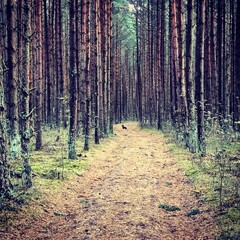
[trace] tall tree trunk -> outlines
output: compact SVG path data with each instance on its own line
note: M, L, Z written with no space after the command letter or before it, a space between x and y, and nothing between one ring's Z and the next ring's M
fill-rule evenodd
M109 45L110 49L111 49L109 58L110 62L109 61L110 68L109 72L110 78L110 87L109 106L110 109L109 124L110 133L113 134L113 130L114 112L114 102L113 104L114 96L114 68L112 67L114 62L114 57L113 50L114 48L112 38L113 34L113 30L112 11L112 0L108 0L110 1L109 6L109 13L110 11L109 18L109 41L110 41Z
M186 40L186 64L185 68L186 86L186 90L187 88L186 94L188 105L189 118L188 139L188 146L190 151L192 152L196 152L197 150L196 139L197 135L196 128L196 121L195 100L194 98L195 94L195 83L193 77L193 70L192 72L193 64L192 54L193 40L193 0L188 0L187 9L187 19Z
M86 118L85 127L85 135L84 146L84 150L89 150L89 144L90 130L90 126L91 120L90 122L91 110L91 89L89 73L90 65L90 8L90 2L91 1L87 0L87 6L86 4L87 14L86 19L87 23L86 38L86 59L85 63L86 63L85 69L85 73L86 91L86 115L85 120Z
M69 68L70 90L70 98L69 102L70 114L69 135L68 146L68 158L71 159L76 159L77 155L76 154L76 130L77 112L76 114L77 106L77 93L76 72L76 58L74 48L75 50L75 36L76 32L75 25L75 0L70 0L69 3L69 43L71 51L70 50Z
M6 134L6 110L4 102L4 73L3 56L4 55L0 54L0 199L6 198L10 198L11 196L11 187L10 176L7 147ZM0 31L0 52L3 53L4 49L3 50L4 35L3 28L1 28ZM1 2L0 7L0 25L4 26L3 25L3 6Z
M143 127L143 119L142 102L142 87L141 70L141 56L139 42L139 11L137 6L136 13L136 48L137 54L136 52L137 58L136 62L137 68L136 73L137 83L137 87L138 105L138 119L140 122L141 127Z
M6 13L8 21L7 22L7 41L8 47L7 45L8 65L8 78L6 84L6 92L5 96L6 96L7 109L8 129L8 133L10 137L10 145L11 157L15 158L18 154L19 139L18 132L18 118L17 87L17 68L16 43L15 20L14 16L15 12L14 13L15 1L13 0L9 0L6 7L7 13Z
M43 1L39 0L37 2L37 81L36 102L36 121L35 125L36 133L36 150L40 150L42 147L42 112L43 100L42 96L43 92L43 73L42 44L43 44L42 39L42 2Z
M147 16L147 23L148 21L147 28L147 37L148 47L147 51L148 51L147 55L148 67L148 73L147 90L147 97L146 101L147 107L146 105L148 115L149 117L150 126L154 125L153 124L153 120L152 103L153 94L152 83L152 50L151 52L152 47L151 34L151 14L152 16L151 7L151 0L148 0L147 7L148 11Z
M235 87L236 85L235 92L235 100L234 115L234 119L236 122L240 121L240 67L239 69L240 63L240 23L240 0L237 0L237 4L236 21L236 41L235 46L236 50L235 65ZM237 127L237 128L239 131L240 127ZM239 124L236 126L240 126Z
M81 93L80 95L81 89L81 60L80 58L81 54L81 50L80 48L81 44L80 40L81 36L81 31L77 30L79 29L80 17L80 8L78 4L78 0L75 0L75 2L76 10L75 8L76 14L75 20L76 36L75 35L76 39L75 38L76 46L75 52L76 56L76 72L77 90L77 137L79 137L82 132L82 128L81 130L82 125L82 121L81 102Z
M197 122L197 131L198 147L198 151L203 157L206 153L205 132L204 108L204 60L203 62L204 56L204 29L205 23L204 25L205 17L205 0L198 2L197 7L197 23L196 44L196 68L195 70L196 74L195 76L196 86L195 90L196 94L196 100Z
M23 69L22 70L21 93L20 97L21 99L21 103L20 126L21 145L22 151L22 159L23 163L22 178L23 187L28 188L32 187L32 170L30 164L30 159L29 155L28 144L30 140L29 119L31 113L29 113L29 90L30 56L30 35L31 37L30 20L31 15L30 8L30 4L29 0L24 0L23 5L23 32L24 38L22 64Z
M218 107L218 116L220 125L222 125L223 107L223 90L222 92L223 84L222 85L223 77L223 61L222 63L223 45L222 39L223 31L223 23L222 19L223 15L222 13L223 7L222 8L223 1L218 1L217 6L217 48L216 52L217 60L217 75L218 73L217 80L217 84L218 82L217 89L217 95L218 103L217 101Z
M98 34L99 26L100 22L98 17L99 1L100 0L96 0L95 3L95 10L94 14L95 22L95 41L94 43L96 48L95 51L95 79L95 89L94 93L95 99L95 110L94 108L95 114L95 134L94 141L95 139L95 144L99 144L100 143L99 140L99 69L100 65L99 46L99 41Z
M211 88L212 106L212 114L213 118L215 118L217 114L218 110L217 87L218 86L217 79L217 74L216 55L216 34L215 15L215 11L214 0L211 0L210 6L211 12L210 16L211 14L210 41L210 50L211 74L210 72L211 78Z
M0 199L6 198L10 198L11 196L11 191L10 172L8 158L7 148L6 133L6 120L4 103L3 84L3 69L1 65L0 66L0 137L0 187ZM1 58L0 56L0 60L2 60Z
M87 24L86 15L87 17L86 0L81 0L81 60L80 85L80 90L81 88L79 99L80 97L80 111L81 115L79 116L81 124L80 128L82 129L82 133L85 134L85 128L86 118L85 120L86 112L86 103L85 99L86 95L86 89L85 74L85 70L86 62L85 64L86 58L86 38Z
M162 130L162 90L163 90L161 85L162 81L161 76L161 47L160 49L161 43L161 27L163 27L161 24L160 26L161 14L163 14L164 13L160 11L160 0L157 0L157 41L156 45L157 57L157 81L158 85L157 94L157 126L158 130Z
M231 15L230 8L230 1L225 1L225 16L226 14L225 21L225 31L224 29L225 35L225 46L226 44L225 53L225 72L224 97L224 109L225 127L225 131L230 130L228 129L232 126L232 122L230 110L231 104L231 82L232 78L231 73L231 18L230 13Z
M58 40L59 48L58 46L59 51L58 54L59 70L59 74L60 80L59 78L60 92L60 101L61 99L60 108L60 117L62 126L65 128L67 127L67 120L65 108L66 108L66 100L67 98L66 93L67 95L66 86L66 65L63 60L64 56L63 47L63 32L62 34L63 29L62 24L63 26L62 13L62 6L61 1L59 1L58 8L58 18L58 26L59 24L58 31Z
M111 111L111 84L112 80L111 75L111 70L112 66L113 66L111 61L112 49L112 0L107 0L107 121L108 127L107 125L108 131L108 133L111 134L113 133L110 119Z
M170 82L170 91L171 117L172 126L176 129L177 129L178 123L178 118L177 113L176 113L178 109L177 98L177 94L179 87L177 86L176 77L176 67L175 54L176 56L175 50L176 42L175 44L176 39L175 34L175 23L174 18L175 20L175 14L173 10L174 3L173 0L169 0L169 15L171 16L169 22L169 68L170 74L169 72Z
M47 0L44 0L44 26L45 48L45 80L46 84L45 88L46 94L45 102L46 108L47 123L50 125L52 121L51 117L52 113L51 108L51 85L50 66L50 59L49 36L50 38L49 29L49 24L47 10Z
M105 0L101 0L101 41L102 61L102 115L101 113L102 121L102 126L103 124L101 131L103 131L105 137L106 136L108 135L108 131L107 126L108 125L107 120L107 1Z

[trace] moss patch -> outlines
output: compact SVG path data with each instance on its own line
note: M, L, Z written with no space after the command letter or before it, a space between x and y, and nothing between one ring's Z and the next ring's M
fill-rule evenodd
M161 203L158 207L164 210L169 211L178 211L182 210L178 207L164 203L162 205Z

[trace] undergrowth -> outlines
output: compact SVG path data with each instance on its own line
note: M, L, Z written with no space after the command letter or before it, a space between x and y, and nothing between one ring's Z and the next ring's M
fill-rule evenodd
M186 149L183 148L183 144L176 139L176 133L171 128L165 128L164 134L169 150L176 158L179 165L188 177L194 184L194 193L196 197L205 202L215 211L216 221L221 232L217 238L218 240L233 239L240 239L240 144L239 137L236 133L219 130L213 133L211 131L207 136L206 142L207 150L207 157L202 157L191 153ZM145 131L150 131L159 132L149 127Z
M78 140L77 145L78 158L75 160L69 160L67 157L67 129L54 130L56 129L48 129L43 132L43 147L41 151L34 151L34 142L30 142L30 154L31 164L34 180L34 185L37 186L41 185L46 185L46 187L56 187L61 184L61 180L68 179L75 174L80 174L82 170L87 166L87 154L83 152L81 148L82 144L82 141ZM11 160L11 163L13 176L12 180L15 187L20 186L21 176L21 162L18 158L14 160ZM14 177L16 175L19 177Z
M37 202L37 205L42 205L43 197L46 193L56 191L74 176L80 176L88 165L89 158L94 154L94 148L87 153L82 150L83 142L79 138L77 141L77 150L78 158L75 160L70 160L66 157L68 156L67 149L68 134L67 129L54 129L46 128L43 132L43 146L41 151L35 151L35 139L32 139L29 145L29 151L32 171L34 184L32 188L27 190L22 188L21 179L22 163L21 159L10 159L11 173L11 180L13 188L12 195L12 199L8 201L0 201L0 229L5 229L10 226L16 217L21 211L27 211L23 213L29 215L38 215L38 210L35 208L31 210L31 205L27 204L31 202ZM23 208L26 204L27 208Z

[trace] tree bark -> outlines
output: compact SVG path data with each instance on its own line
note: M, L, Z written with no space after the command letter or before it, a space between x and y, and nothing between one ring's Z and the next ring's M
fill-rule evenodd
M6 8L6 13L8 21L7 22L7 50L8 60L7 64L8 70L8 78L6 84L6 92L5 96L7 105L8 133L10 137L10 145L11 157L15 158L15 157L19 155L19 151L18 147L20 142L17 130L18 130L18 109L17 96L18 98L17 89L17 55L16 57L17 52L16 48L17 44L16 40L15 23L14 17L15 11L14 13L15 1L13 0L8 0Z
M95 51L95 78L96 76L95 83L95 90L94 94L95 98L95 134L94 136L95 144L99 144L100 143L99 140L99 73L100 73L99 69L100 65L99 46L99 41L98 34L99 26L100 22L98 17L99 1L100 0L96 0L95 3L95 10L94 14L95 22L95 41L94 43L96 48Z
M76 130L77 112L76 114L77 108L77 93L76 72L76 58L74 48L75 50L75 36L76 32L75 25L75 3L74 5L75 0L70 0L69 5L69 43L71 51L70 50L69 61L69 68L70 90L70 98L69 102L70 114L69 135L68 146L68 158L71 159L76 159L77 155L76 152Z
M141 70L141 58L139 42L139 11L137 6L136 13L136 51L137 51L136 55L137 55L136 63L137 67L136 65L137 71L136 69L137 87L138 105L138 119L140 123L141 127L143 127L143 119L142 102L142 87Z
M196 100L197 122L197 133L198 147L198 151L202 156L206 155L205 131L204 107L205 102L204 101L204 60L204 29L205 23L204 25L205 17L205 0L201 1L197 4L197 23L196 44L196 68L195 70L196 74L195 76L196 86L195 90L196 94Z
M12 189L10 179L10 172L8 159L7 144L7 133L6 128L7 130L6 119L6 110L4 100L4 72L5 68L3 64L3 55L0 55L0 199L6 198L10 198L11 196L11 191ZM3 53L4 51L3 47L4 37L4 28L0 28L0 52ZM2 2L0 5L0 13L2 13L0 16L0 23L3 27L3 12L4 14Z
M29 117L31 116L29 112L29 80L30 74L29 76L30 70L30 35L31 37L30 20L31 15L30 8L30 4L29 0L23 0L23 36L24 34L22 65L23 69L22 69L21 94L20 99L21 97L21 102L20 125L20 134L21 138L22 158L23 164L22 177L22 181L23 187L28 188L32 187L33 184L32 179L32 171L30 163L30 159L29 155L28 144L30 141L31 135L29 127Z
M89 73L90 65L90 2L91 1L87 0L86 6L87 14L86 19L87 23L86 34L86 58L85 63L86 63L85 68L85 72L86 92L86 113L85 120L86 118L85 127L85 133L84 146L84 150L88 151L89 149L89 142L90 132L90 128L91 120L90 122L91 110L91 89Z
M240 67L239 69L240 63L240 47L239 49L240 43L240 4L240 0L237 0L237 4L236 23L236 42L235 44L236 48L235 67L235 97L234 116L234 120L237 121L235 122L240 121ZM240 129L239 125L238 123L237 127L238 131Z
M42 99L43 93L43 62L42 49L43 45L42 36L42 1L38 0L37 5L37 80L36 101L36 121L35 125L36 133L36 150L40 150L42 147L42 115L43 97Z
M195 98L194 100L195 92L195 83L193 77L193 70L192 72L193 64L192 54L193 42L193 4L194 4L193 0L188 0L187 9L187 19L186 40L186 63L185 70L186 86L186 90L187 88L186 94L188 106L189 118L188 137L188 144L187 142L188 147L191 152L196 152L197 150L197 145L196 140L197 136L196 127L196 115Z

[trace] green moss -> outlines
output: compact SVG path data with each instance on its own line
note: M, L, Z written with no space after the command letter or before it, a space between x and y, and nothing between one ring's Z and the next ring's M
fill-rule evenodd
M197 173L199 173L199 169L198 169L195 167L191 167L185 170L185 174L189 176L193 175Z
M200 210L198 209L194 209L192 210L186 214L186 216L191 217L195 215L200 214Z
M221 214L218 218L218 223L221 227L221 233L217 239L220 240L231 239L236 240L240 239L240 209L237 207L233 208L230 208L225 214Z
M167 182L166 181L165 186L167 186L169 187L173 185L172 182Z
M227 219L228 217L232 222L239 223L240 225L240 207L235 207L237 208L230 208L226 215Z
M170 205L165 203L161 204L157 207L163 209L167 211L177 211L181 210L181 209L175 206Z
M80 204L84 204L84 205L89 203L89 200L83 199L85 200L80 200L79 204L80 202Z

